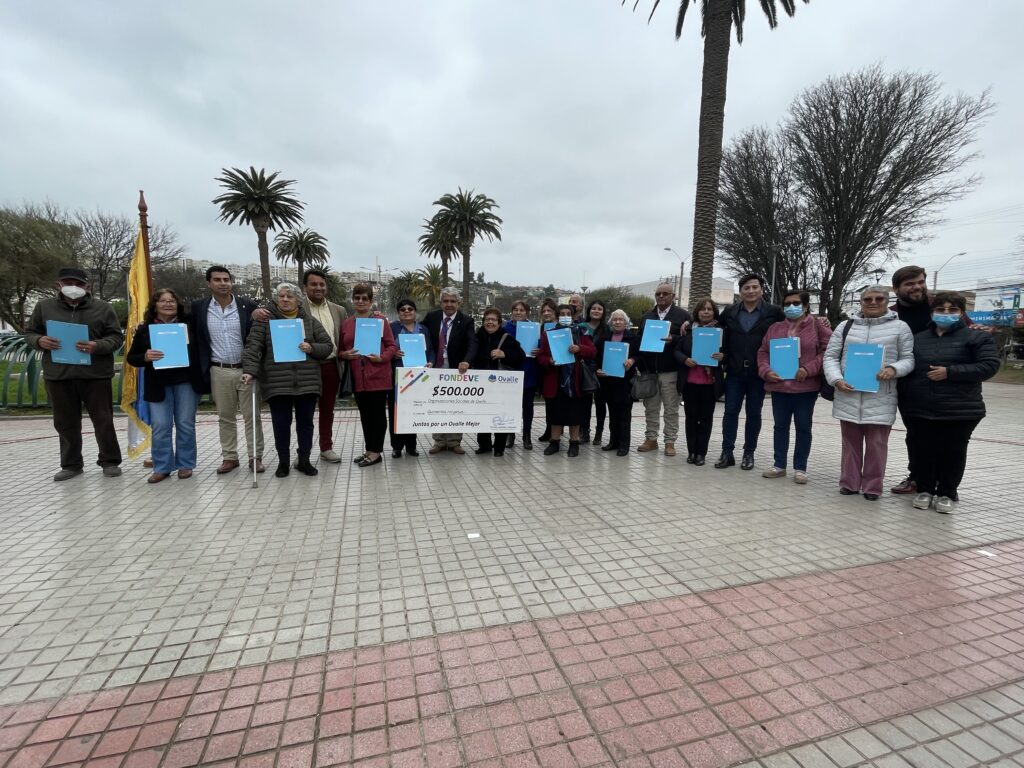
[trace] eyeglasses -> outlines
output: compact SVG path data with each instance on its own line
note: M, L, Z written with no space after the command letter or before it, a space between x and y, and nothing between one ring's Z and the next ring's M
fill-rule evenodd
M371 300L369 296L362 295L353 296L353 302L368 302Z
M880 296L873 297L867 297L861 298L861 303L884 303L887 301L886 297Z
M673 295L672 292L655 292L654 296L669 296Z
M403 306L398 308L399 313L400 312L409 311L415 311L413 307L411 306Z
M803 302L801 301L791 301L789 302L785 302L784 301L783 306L788 307L792 306L796 306L798 307L803 306Z

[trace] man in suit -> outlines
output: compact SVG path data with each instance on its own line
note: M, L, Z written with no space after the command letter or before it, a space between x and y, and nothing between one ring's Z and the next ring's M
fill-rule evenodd
M470 366L470 362L476 354L477 343L473 320L459 310L461 297L456 289L448 287L443 289L440 296L441 308L428 313L422 322L430 332L436 351L435 368L456 368L463 374ZM435 454L448 450L460 455L465 452L461 445L462 433L434 433L433 436L434 444L428 453Z
M333 420L336 401L344 370L342 361L337 354L337 347L341 332L341 324L347 317L347 312L343 306L327 300L327 281L325 272L319 269L307 269L303 276L303 287L305 295L303 303L306 314L318 320L330 336L332 344L332 351L329 357L321 362L322 389L318 405L319 413L319 443L321 460L332 463L339 463L342 459L333 449Z
M669 321L669 336L663 337L664 345L660 352L641 352L639 364L641 372L657 375L657 392L652 396L643 400L645 411L645 441L637 448L638 452L657 451L659 424L661 420L664 438L664 452L666 456L676 456L675 443L678 435L680 398L677 385L679 365L673 354L677 339L692 318L687 311L674 304L675 294L670 283L660 283L655 290L655 306L642 316L638 333L642 339L646 323L651 320Z
M219 417L219 432L222 451L222 463L216 471L219 475L229 473L240 466L237 448L237 413L241 409L244 421L249 468L258 473L265 472L262 460L264 443L261 420L253 412L252 402L256 381L246 384L242 380L242 352L252 324L252 312L257 308L255 302L233 295L233 280L229 270L222 266L211 266L205 274L211 296L191 303L191 314L205 393L212 393Z

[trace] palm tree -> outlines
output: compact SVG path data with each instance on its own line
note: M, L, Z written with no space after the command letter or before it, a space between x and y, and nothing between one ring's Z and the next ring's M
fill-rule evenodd
M295 229L281 232L275 237L274 251L276 256L281 262L286 264L290 260L295 262L297 269L297 280L302 281L305 268L322 268L326 266L330 255L325 238L314 230L306 228L299 230Z
M266 297L271 295L269 253L267 230L295 226L301 223L304 204L295 197L290 189L295 182L291 180L277 179L279 171L266 176L264 169L257 170L251 166L249 173L237 168L222 170L222 175L214 179L228 191L213 199L213 203L220 206L220 219L230 224L252 225L257 234L262 278L262 289Z
M449 280L449 261L458 255L456 245L452 238L452 233L445 229L435 227L433 219L424 221L423 227L426 231L418 239L420 253L430 258L437 256L441 262L442 286L447 287Z
M470 262L471 250L477 238L485 237L490 241L501 240L501 229L502 219L491 210L499 207L494 200L481 193L476 193L472 190L464 191L460 187L456 194L447 193L432 204L440 207L430 222L432 230L436 232L445 232L447 237L453 242L462 259L463 277L463 300L466 304L468 311L472 312Z
M393 277L390 281L388 287L395 300L399 301L405 298L415 299L419 297L419 275L417 271L409 270L403 270Z
M431 308L435 308L440 306L440 292L445 285L444 278L441 267L435 264L430 264L417 271L417 275L418 295L430 303Z
M714 258L717 211L719 197L718 186L721 165L731 28L735 24L737 41L741 45L747 0L702 0L702 34L704 41L701 102L699 122L697 172L691 267L691 297L710 295ZM760 6L767 18L770 28L776 28L778 21L776 0L760 0ZM676 39L680 38L690 0L681 0L675 26ZM784 12L791 17L795 12L796 0L777 0ZM654 0L649 21L661 1ZM640 0L635 0L635 10Z

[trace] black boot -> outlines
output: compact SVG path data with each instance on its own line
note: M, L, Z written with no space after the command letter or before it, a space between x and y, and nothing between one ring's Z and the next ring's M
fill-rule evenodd
M506 447L513 447L515 443L515 435L513 434L509 434L506 445Z
M522 439L523 448L526 450L532 450L533 446L531 437L528 432L523 434Z
M694 465L699 466L705 466L705 455L701 454L697 454L694 458Z
M610 441L600 449L603 451L610 451L615 450L619 447L614 441Z
M548 442L550 439L551 431L550 426L547 426L540 437L538 439L539 442Z
M279 478L287 477L290 472L290 461L288 457L279 455L279 462L277 470L275 472L275 476Z
M741 466L741 470L751 470L755 467L754 455L751 453L744 453L742 457Z
M590 443L591 439L590 430L586 430L582 432L579 442L578 442L582 444L586 444Z
M593 438L593 443L596 445L600 445L602 441L603 435L603 428L599 426L594 433Z
M544 455L547 456L552 455L556 453L560 450L560 440L549 440L547 446L544 451Z
M715 468L725 468L735 466L735 459L732 453L723 452L718 461L714 464Z
M296 466L297 470L308 476L314 476L318 474L318 469L311 464L309 458L309 454L299 454Z
M579 455L579 451L580 441L574 441L570 440L569 447L567 454L568 457L576 457Z

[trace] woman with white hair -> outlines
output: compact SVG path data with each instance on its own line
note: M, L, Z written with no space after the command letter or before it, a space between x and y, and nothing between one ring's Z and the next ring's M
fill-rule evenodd
M914 338L910 327L889 308L889 289L881 285L875 285L862 290L859 307L850 318L836 328L825 351L823 365L825 380L835 388L833 416L840 420L842 440L840 494L853 495L860 493L869 501L877 500L881 494L887 459L887 442L897 411L897 388L895 379L910 374L914 368ZM847 367L850 344L884 344L883 367L877 375L879 387L877 392L856 391L844 378Z
M616 450L618 456L625 456L629 454L631 431L631 411L632 407L631 384L635 371L634 363L638 356L640 339L638 335L630 329L630 319L624 310L618 309L611 313L609 321L610 333L598 340L596 360L598 377L601 383L601 393L608 409L609 441L602 447L603 451ZM628 344L629 350L623 365L624 369L621 376L609 375L609 371L604 368L605 348L608 342Z
M310 462L314 429L313 418L321 390L321 361L328 358L333 348L330 337L319 321L305 314L298 287L289 283L280 283L277 288L267 320L254 320L242 355L243 383L247 384L258 377L263 399L269 404L279 465L275 473L278 478L288 476L290 468L290 441L293 412L295 418L297 438L297 470L311 477L319 472ZM303 325L303 341L296 346L305 354L305 359L295 362L277 362L276 356L283 354L284 350L275 350L269 321L300 318Z

